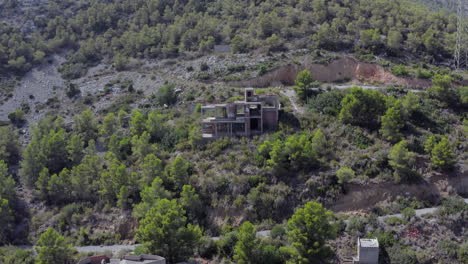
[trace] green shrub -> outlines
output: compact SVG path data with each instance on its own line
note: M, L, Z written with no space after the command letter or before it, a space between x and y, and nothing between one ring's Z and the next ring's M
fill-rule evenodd
M26 121L25 114L23 110L21 109L17 109L17 110L8 114L8 117L11 123L18 127L21 127Z
M418 262L416 255L416 252L407 247L399 246L401 245L396 245L387 250L389 257L390 257L391 263L398 263L413 264L417 264Z
M396 233L392 231L393 232L386 232L380 228L369 233L364 237L369 238L377 238L381 247L383 248L387 248L391 247L397 243L397 239L394 237L397 237Z
M406 221L407 219L407 221L411 219L411 218L416 216L416 213L414 209L409 207L405 208L402 212L402 216L403 216Z
M426 71L421 68L417 68L416 72L416 76L417 78L426 79L430 79L434 76L433 75L430 71Z
M338 182L341 184L349 182L349 181L355 177L355 173L351 168L345 167L341 167L336 173L336 174L338 178Z
M385 218L384 222L392 226L398 225L402 225L406 223L407 222L403 219L396 216L392 216L392 217Z
M156 103L161 106L166 105L172 105L176 103L177 101L177 95L175 91L175 85L171 84L167 84L159 88L158 92L156 94Z
M468 205L464 202L463 198L450 196L445 199L442 203L442 205L438 208L437 213L442 216L447 216L456 214L466 212L468 211Z
M468 243L465 243L461 245L457 253L457 257L460 262L463 263L468 263Z
M205 72L201 72L197 74L193 77L196 79L199 80L210 80L212 77L209 73Z
M367 220L366 218L356 217L350 217L349 220L347 227L347 231L350 232L354 232L363 233L367 224Z
M450 258L456 258L458 253L460 249L460 247L458 243L450 240L441 240L437 245L437 250L444 255Z
M409 75L409 71L407 70L405 66L400 64L401 65L396 65L391 68L391 72L396 76L403 77L403 76L407 76Z
M279 239L283 238L286 233L286 231L284 227L279 225L275 225L272 229L270 233L270 237L275 238L279 238Z
M202 63L200 66L200 71L208 71L210 67L209 67L207 63Z
M246 69L245 65L240 64L236 64L234 65L229 65L227 68L228 72L233 73L237 72L241 72L245 70Z

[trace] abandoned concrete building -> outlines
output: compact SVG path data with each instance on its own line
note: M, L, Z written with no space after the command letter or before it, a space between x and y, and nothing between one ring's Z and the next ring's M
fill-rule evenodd
M379 243L377 239L366 239L358 238L358 248L357 257L353 257L353 263L356 264L378 264L379 262Z
M278 95L256 95L253 88L247 88L244 92L244 101L236 101L232 103L207 105L201 108L203 116L209 116L202 121L202 133L204 139L214 139L222 137L248 137L262 134L266 131L277 129L280 108Z
M135 256L134 255L126 256L120 259L112 259L109 257L104 255L100 256L91 256L86 258L79 261L78 264L166 264L166 259L160 256L144 254Z

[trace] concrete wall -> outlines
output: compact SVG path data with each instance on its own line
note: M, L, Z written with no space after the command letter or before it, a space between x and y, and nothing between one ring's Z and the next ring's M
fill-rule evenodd
M277 128L278 120L278 113L277 109L273 109L271 110L263 108L263 126L264 130L270 130L275 129Z
M359 259L359 264L378 264L379 252L379 248L377 247L359 247L358 257Z

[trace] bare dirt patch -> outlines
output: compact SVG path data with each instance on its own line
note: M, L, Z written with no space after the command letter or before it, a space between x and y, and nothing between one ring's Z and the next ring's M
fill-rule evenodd
M351 57L344 57L333 61L328 64L317 64L309 63L309 58L304 58L301 65L295 64L290 64L278 68L262 76L243 81L233 82L232 85L241 86L266 87L276 83L281 83L285 85L293 85L296 77L299 72L303 70L309 70L312 74L313 78L321 82L345 82L350 81L355 84L372 83L382 83L388 85L399 85L418 88L426 88L431 86L431 81L414 78L405 78L397 77L392 74L379 65L359 61Z

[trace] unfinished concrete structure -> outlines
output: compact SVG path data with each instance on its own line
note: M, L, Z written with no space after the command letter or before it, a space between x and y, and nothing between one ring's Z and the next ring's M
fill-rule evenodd
M166 264L166 260L163 257L155 255L151 255L143 254L144 255L132 256L124 256L122 260L121 259L120 264Z
M247 88L244 92L244 101L236 101L232 103L207 105L202 107L202 114L205 116L211 115L202 121L202 128L203 138L208 139L214 139L222 137L248 137L261 134L265 131L276 129L278 124L279 99L279 95L256 95L253 88Z
M378 264L379 262L379 244L377 239L366 239L358 238L358 252L357 257L353 257L353 263L356 264Z

